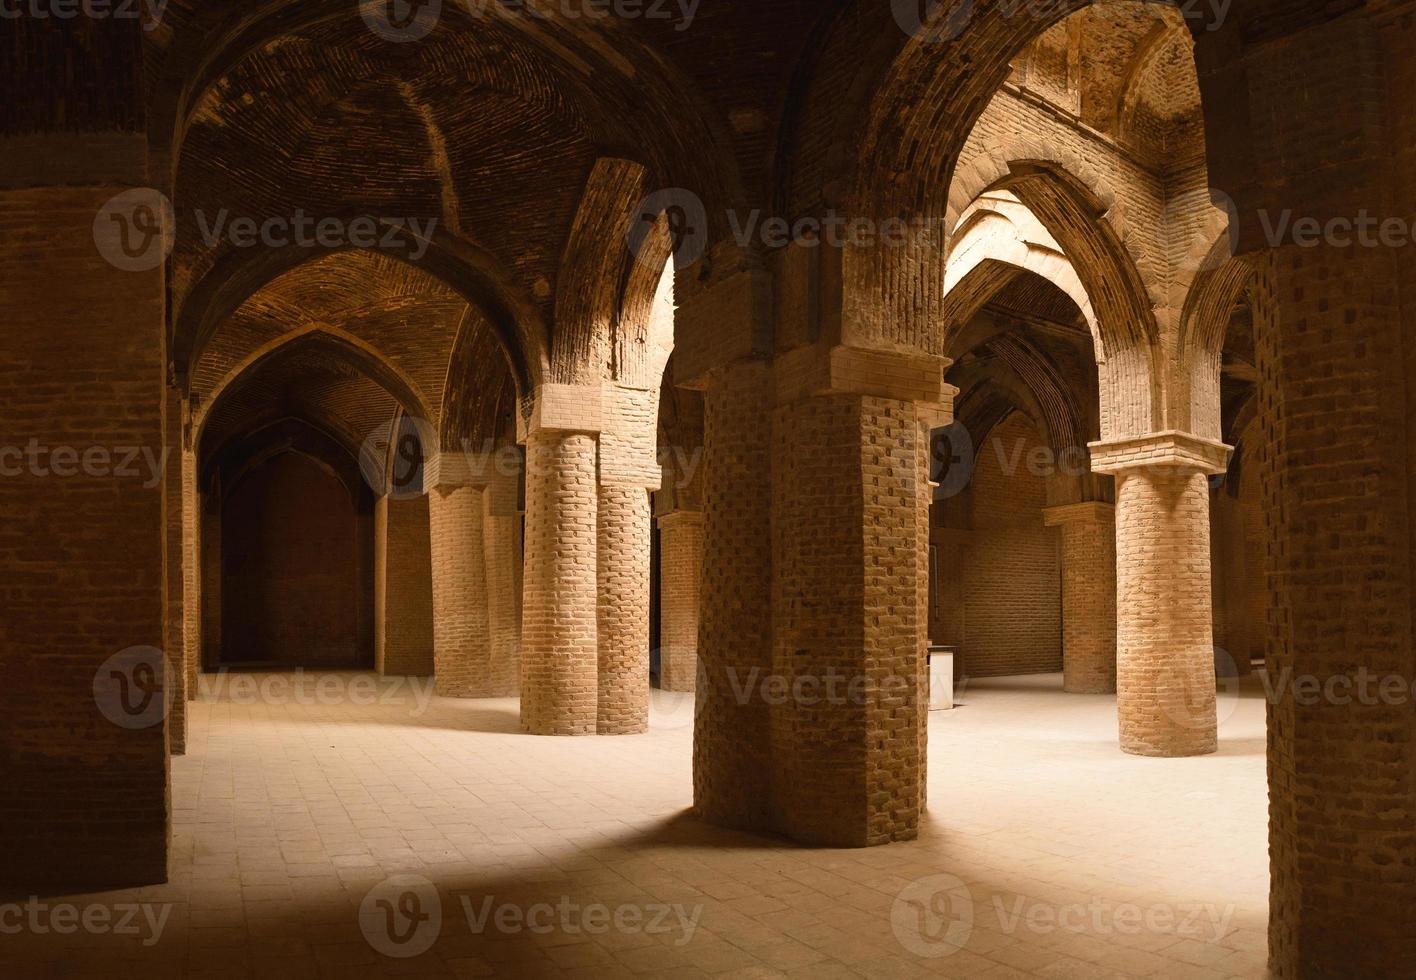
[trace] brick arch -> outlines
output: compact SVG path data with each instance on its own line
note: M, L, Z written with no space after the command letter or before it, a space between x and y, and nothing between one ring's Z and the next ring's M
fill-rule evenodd
M529 391L535 378L543 376L546 368L546 329L533 303L508 285L510 280L493 255L466 241L439 230L431 242L412 243L402 234L397 249L381 249L383 254L421 270L450 287L483 313L501 345L518 385ZM253 295L285 273L330 255L351 250L347 244L334 247L305 246L292 242L282 247L230 251L190 290L173 325L170 371L185 388L192 370L221 323ZM341 221L372 220L381 230L390 227L383 219L365 213L352 213ZM413 258L414 249L427 247L421 258Z
M961 364L950 372L949 380L960 388L959 409L955 415L968 426L969 411L963 408L985 389L1007 392L1015 407L1025 411L1056 452L1085 447L1087 436L1076 394L1051 359L1021 335L1004 333L990 338L975 350L987 359L972 366ZM970 432L979 441L986 435L986 431L975 432L971 427Z
M958 330L996 293L1007 285L1019 272L1030 272L1052 283L1073 301L1089 326L1098 363L1105 360L1105 348L1090 298L1071 263L1044 231L1020 226L1001 212L988 207L978 207L985 199L980 198L962 211L964 218L955 225L956 233L951 241L945 271L945 288L942 321L946 336L942 349L946 356L953 356L952 342Z
M213 420L220 417L227 403L245 394L245 389L260 382L262 376L283 360L305 353L320 352L349 365L388 396L397 410L424 419L429 417L429 408L414 384L386 358L358 339L332 328L319 327L297 330L254 353L215 392L210 402L202 407L193 421L192 444L201 457L216 454L222 447L206 445ZM244 418L225 437L225 441L241 437L241 433L290 414L283 406L273 405L265 414L244 412L256 425ZM324 413L325 428L357 456L361 439L370 433L348 430L335 415ZM316 406L302 406L302 413L309 415L318 414Z
M521 398L527 392L519 391L514 377L493 331L476 309L469 307L465 314L448 364L443 403L439 418L439 444L446 450L455 451L465 446L476 449L502 435L514 416Z
M1176 355L1180 367L1170 399L1171 427L1212 439L1221 439L1220 376L1225 336L1234 308L1253 287L1256 271L1248 258L1231 255L1229 239L1226 233L1216 241L1202 268L1193 278L1182 309Z
M199 473L199 487L210 487L215 473L224 469L235 481L281 452L295 452L312 460L332 475L345 487L358 510L372 513L373 493L361 473L356 457L356 449L348 446L338 433L332 433L318 420L284 417L260 425L236 436L204 457ZM229 479L222 482L229 490L234 483Z

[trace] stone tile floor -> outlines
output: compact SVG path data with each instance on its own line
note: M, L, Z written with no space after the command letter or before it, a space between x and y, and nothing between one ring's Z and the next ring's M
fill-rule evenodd
M976 681L957 694L957 709L931 715L928 827L917 842L863 850L817 850L706 827L691 820L691 702L655 691L653 731L637 738L544 739L517 735L514 700L462 702L429 698L426 688L360 675L236 675L210 679L193 712L189 755L173 759L172 879L167 885L95 895L44 897L38 909L0 915L0 977L615 977L1263 977L1267 875L1263 704L1254 691L1222 700L1221 752L1198 760L1161 760L1126 757L1115 746L1114 698L1062 694L1058 675Z

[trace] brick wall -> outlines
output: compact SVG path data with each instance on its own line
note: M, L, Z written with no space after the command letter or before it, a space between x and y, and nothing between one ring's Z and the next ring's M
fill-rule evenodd
M221 651L223 665L260 663L317 668L353 667L365 663L359 643L357 607L360 603L356 512L344 484L305 456L287 453L275 457L250 473L224 502L222 552L225 569L222 584L224 634Z
M975 677L1057 671L1062 669L1061 580L1058 531L1044 525L1042 512L1046 502L1046 478L1029 467L1029 453L1043 445L1034 425L1017 412L983 440L971 483L972 527L962 565L964 613L961 650L965 674Z
M484 489L476 486L437 487L428 494L431 534L431 562L436 692L442 697L488 697L491 662L484 527Z

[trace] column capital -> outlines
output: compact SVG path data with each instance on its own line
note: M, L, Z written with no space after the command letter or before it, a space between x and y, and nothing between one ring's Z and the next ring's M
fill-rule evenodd
M693 510L676 510L655 518L661 531L667 531L693 527L702 528L704 520L703 511Z
M771 340L772 278L765 269L747 267L732 272L714 283L691 294L676 310L675 349L675 377L678 387L705 389L713 372L731 364L770 356Z
M517 441L523 443L531 436L542 430L599 434L603 424L603 387L599 385L577 385L549 383L539 386L522 401L522 409L517 418Z
M1115 524L1115 504L1099 501L1086 501L1077 503L1048 507L1043 510L1044 522L1047 527L1070 524Z
M640 487L653 491L661 489L663 470L658 458L658 394L656 390L638 388L606 382L602 389L599 452L599 481L602 486Z
M953 401L958 389L943 380L952 360L942 356L909 351L898 351L840 345L830 346L816 345L787 351L779 355L774 365L777 402L782 405L808 397L837 394L869 396L916 403L921 406L921 417L943 425L952 420Z
M1218 474L1226 472L1234 448L1221 442L1202 438L1189 433L1177 431L1163 431L1140 436L1090 443L1092 472L1122 474L1134 471L1158 469L1193 474Z

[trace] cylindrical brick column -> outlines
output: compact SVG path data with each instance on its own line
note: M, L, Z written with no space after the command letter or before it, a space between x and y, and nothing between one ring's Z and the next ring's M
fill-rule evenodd
M484 490L477 486L440 486L429 492L433 610L434 673L437 694L447 697L464 698L488 697L491 656L484 549Z
M1063 684L1065 692L1087 694L1110 693L1117 691L1117 580L1115 507L1104 502L1087 502L1048 508L1044 514L1046 525L1060 527L1062 564Z
M1156 466L1117 473L1116 539L1117 565L1117 681L1120 740L1123 751L1142 756L1176 757L1208 754L1217 750L1216 686L1213 648L1207 475L1182 466Z
M597 439L590 433L541 428L527 435L525 563L521 700L521 726L528 733L548 735L588 735L596 732L598 663L597 630Z
M695 690L698 671L698 642L700 587L703 559L704 521L702 512L681 510L658 518L660 534L660 619L661 623L660 686L665 691L690 692Z
M651 513L649 492L643 487L601 484L598 497L598 695L597 732L604 735L637 734L648 730L650 551Z

